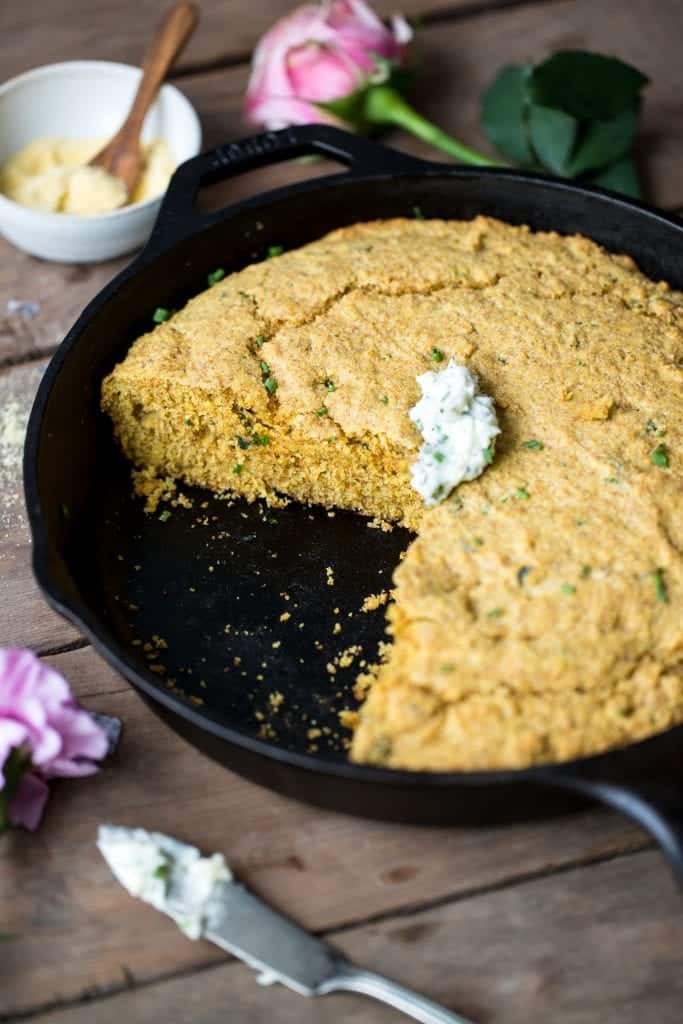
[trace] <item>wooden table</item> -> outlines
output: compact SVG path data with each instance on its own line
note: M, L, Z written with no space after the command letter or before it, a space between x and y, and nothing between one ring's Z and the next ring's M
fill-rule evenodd
M190 943L166 918L125 896L93 846L97 826L102 821L155 828L225 853L238 874L262 895L375 970L380 970L485 1024L679 1024L683 1016L683 919L681 901L661 857L647 837L624 820L601 809L546 824L487 831L417 829L369 823L306 808L272 795L213 765L164 727L75 630L48 610L32 581L20 478L20 432L6 427L24 421L47 359L84 305L126 261L89 267L53 265L37 261L0 242L0 645L29 645L68 677L85 706L121 717L126 731L118 752L95 779L57 785L39 833L13 832L0 840L0 930L16 936L0 948L0 1020L35 1018L48 1024L99 1022L313 1022L379 1024L399 1016L358 996L307 1001L281 988L260 989L249 970L204 943ZM666 208L683 208L683 12L677 0L404 0L403 11L422 16L421 47L425 56L417 103L467 142L483 145L476 126L478 95L498 66L563 47L615 52L651 74L641 150L651 198ZM135 62L158 13L157 0L73 0L66 8L55 0L32 5L5 0L0 18L0 66L4 78L42 62L93 57ZM202 23L175 76L200 113L208 146L242 134L240 107L253 42L289 0L202 0ZM234 181L223 199L302 175L300 164ZM38 301L40 314L31 320L4 312L10 298ZM395 143L417 153L423 148L399 136ZM393 0L381 0L382 13L391 13Z

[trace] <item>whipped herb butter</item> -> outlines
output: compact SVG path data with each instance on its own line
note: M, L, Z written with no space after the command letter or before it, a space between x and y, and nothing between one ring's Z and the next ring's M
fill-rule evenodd
M232 880L232 875L221 854L203 858L199 849L159 833L102 824L99 829L97 845L116 878L132 895L143 900L173 918L188 938L197 939L201 937L209 899L216 882Z
M492 398L478 393L478 378L452 358L444 369L425 373L417 378L423 396L408 414L424 438L417 461L412 466L411 484L429 506L438 504L460 483L480 476L493 459L493 442L500 432Z

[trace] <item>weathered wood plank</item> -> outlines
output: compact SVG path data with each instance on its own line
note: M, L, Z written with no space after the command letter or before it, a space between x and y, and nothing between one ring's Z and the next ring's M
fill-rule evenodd
M332 939L354 961L390 976L482 1024L637 1024L643 1020L679 1024L683 1002L683 976L680 969L683 932L680 898L657 856L649 853L583 869L354 929ZM227 1019L253 1024L277 1019L278 1024L387 1024L400 1019L396 1013L358 996L334 996L309 1001L280 987L262 988L255 983L253 971L230 961L212 969L127 992L100 1002L42 1016L43 1024L85 1024L96 1017L98 1024L117 1024L122 1019L134 1019L137 1024L150 1024L166 1018L220 1024ZM164 936L171 939L174 925L164 925Z
M83 308L129 260L123 259L89 266L51 263L39 260L17 249L0 237L0 365L37 357L53 351L61 341ZM14 301L35 303L38 308L35 316L28 317L20 311L11 311L9 304Z
M161 6L157 0L112 4L106 0L72 0L66 18L62 6L55 0L46 0L39 7L15 2L5 4L2 13L2 32L0 36L0 63L5 79L40 64L77 59L113 60L136 64L141 62L146 42L159 18ZM253 0L248 5L236 0L202 0L200 7L200 25L177 65L181 69L248 57L257 39L278 18L297 5L291 0ZM385 18L400 10L407 16L417 18L432 11L478 14L487 8L519 3L520 0L407 0L395 3L391 0L374 0L373 6Z
M12 368L0 373L0 646L29 646L41 650L49 650L73 641L78 637L77 631L49 609L34 582L30 566L30 540L24 505L21 464L25 431L32 401L45 366L45 360Z
M112 878L94 846L97 825L104 821L161 830L192 841L208 851L222 850L239 875L264 896L315 930L334 927L534 873L642 847L645 837L627 822L606 812L588 812L563 820L502 830L422 829L367 822L307 808L259 789L203 758L160 722L90 648L49 660L69 678L86 706L122 718L125 732L118 751L97 778L56 784L43 826L36 835L14 832L0 839L0 901L3 930L18 936L3 946L3 983L0 987L0 1014L77 998L87 991L107 991L127 984L129 976L141 981L200 965L215 957L206 946L189 943L157 914L130 900ZM658 860L652 876L666 875L665 865Z

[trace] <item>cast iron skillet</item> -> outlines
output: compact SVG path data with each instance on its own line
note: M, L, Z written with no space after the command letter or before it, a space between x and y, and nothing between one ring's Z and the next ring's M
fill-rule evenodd
M252 780L297 799L354 814L408 823L491 824L565 812L590 797L615 806L652 832L683 882L683 726L601 756L530 770L465 773L421 773L352 765L345 760L336 713L347 701L357 664L330 677L325 667L332 652L358 642L370 658L383 634L383 613L358 614L364 596L385 586L410 536L369 529L361 517L293 506L274 512L240 502L231 505L197 490L193 509L176 508L168 520L146 515L131 493L128 469L112 443L110 425L98 411L99 383L137 335L150 328L154 307L176 307L205 286L207 273L220 266L229 272L265 255L270 244L293 248L339 226L368 219L410 215L417 206L424 216L469 218L481 212L536 228L586 234L613 250L632 254L646 273L683 289L683 226L656 210L604 192L516 171L472 169L424 162L325 126L270 133L221 147L182 165L174 176L149 244L137 259L89 304L52 359L34 403L25 450L25 490L33 538L35 576L52 606L72 621L166 722L207 754ZM199 187L260 166L308 154L323 154L347 165L350 170L248 199L217 213L201 216L193 206ZM326 586L326 566L334 569L335 586ZM275 710L268 695L281 693L284 699Z

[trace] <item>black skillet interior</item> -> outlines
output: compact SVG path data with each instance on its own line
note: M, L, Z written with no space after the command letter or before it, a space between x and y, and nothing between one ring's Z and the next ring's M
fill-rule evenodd
M174 178L149 245L136 261L92 302L65 340L46 373L31 418L25 456L26 496L33 533L35 573L50 602L78 625L169 723L207 753L247 776L287 794L336 809L406 822L494 822L559 812L588 794L619 806L655 832L675 864L683 872L683 824L680 789L663 784L681 770L681 729L597 758L545 770L473 774L392 772L346 763L337 711L354 703L351 689L361 658L372 660L384 630L383 611L360 612L366 595L385 589L409 537L403 530L383 533L352 514L291 506L275 510L184 488L194 504L149 516L131 493L129 469L112 442L110 426L97 410L100 382L136 336L150 328L154 307L177 307L205 286L207 273L221 266L228 273L265 256L269 245L295 247L336 227L366 219L411 215L469 218L481 212L541 229L586 233L613 250L631 252L645 272L683 288L683 229L659 213L612 196L529 175L428 164L340 132L319 126L272 133L213 151L182 166ZM329 155L351 166L351 171L250 199L217 214L199 216L192 207L198 187L233 174L307 153Z

